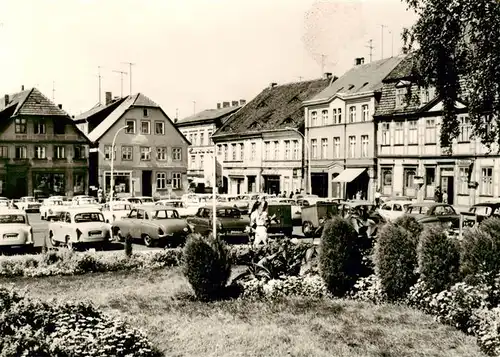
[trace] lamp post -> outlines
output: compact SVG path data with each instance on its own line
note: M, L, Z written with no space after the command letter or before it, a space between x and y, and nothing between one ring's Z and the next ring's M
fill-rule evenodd
M308 153L307 158L308 161L307 174L308 175L307 180L308 185L307 186L309 195L310 194L312 194L311 183L311 152L309 144L306 139L305 135L298 130L298 129L290 127L288 127L284 128L295 132L301 135L303 139Z
M112 142L111 151L111 167L110 188L110 211L112 211L112 204L114 192L114 170L115 150L115 144L117 136L121 130L127 129L128 127L129 126L124 126L120 128L119 128L115 134Z
M212 192L213 196L212 201L212 215L213 213L212 222L213 238L215 239L217 235L217 229L216 218L217 220L216 211L216 206L217 198L216 200L217 189L216 191L217 183L217 154L216 145L214 145L213 148L213 165Z

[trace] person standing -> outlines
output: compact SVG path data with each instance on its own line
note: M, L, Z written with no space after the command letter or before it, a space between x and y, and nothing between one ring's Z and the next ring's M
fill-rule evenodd
M252 213L250 221L251 222L251 226L254 230L255 234L254 245L257 246L262 242L265 246L268 241L268 235L267 231L270 221L274 219L275 215L270 218L268 215L267 208L268 204L264 201L261 201L257 209Z
M380 201L381 197L380 188L377 188L377 189L374 195L375 201L375 203L376 207L380 207Z

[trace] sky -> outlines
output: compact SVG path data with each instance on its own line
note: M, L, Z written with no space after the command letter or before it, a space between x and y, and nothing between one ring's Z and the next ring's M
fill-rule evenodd
M367 63L370 58L369 39L373 41L372 60L399 54L402 46L400 33L404 27L410 27L416 18L401 0L127 0L0 0L0 95L35 86L73 116L89 109L99 102L99 65L101 76L101 100L107 90L115 96L121 96L121 75L115 71L130 72L128 62L132 62L132 93L141 92L160 105L171 118L182 118L205 109L215 108L218 102L245 99L249 101L272 82L280 84L320 77L324 71L339 76L352 67L355 57L364 57ZM129 74L123 76L123 95L130 94Z

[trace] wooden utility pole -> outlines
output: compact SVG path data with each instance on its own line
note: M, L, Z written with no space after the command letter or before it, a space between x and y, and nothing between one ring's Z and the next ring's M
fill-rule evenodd
M55 90L56 92L55 87L55 81L53 81L52 92L52 100L54 103L55 99Z
M121 96L123 99L123 76L128 74L126 73L128 72L115 70L112 72L118 73L120 74L121 80Z
M136 64L135 63L129 62L123 62L123 64L128 64L129 66L129 94L132 95L132 66Z

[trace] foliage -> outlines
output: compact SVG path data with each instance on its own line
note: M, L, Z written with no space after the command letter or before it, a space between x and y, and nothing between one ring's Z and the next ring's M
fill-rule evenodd
M444 116L441 128L441 146L449 149L453 139L457 137L459 132L459 123L456 115L455 104L457 99L463 98L467 104L474 135L487 145L500 142L499 128L500 118L500 84L497 80L500 76L500 52L499 48L500 30L500 3L496 0L406 0L409 6L417 12L418 20L412 28L404 31L403 38L409 50L414 50L415 65L413 71L418 76L421 86L434 86L444 105ZM460 80L464 83L467 90L461 90ZM418 43L418 48L414 48L413 43Z
M183 272L193 289L197 298L207 301L220 298L225 288L231 272L231 263L229 254L225 244L220 238L205 238L198 234L191 234L188 238L183 251L182 260L182 264Z
M380 279L375 274L369 275L371 276L361 278L357 280L351 293L351 297L356 300L366 301L374 303L379 303L383 302L386 298L383 291Z
M105 356L160 356L159 352L151 345L142 331L131 328L119 319L112 318L104 314L93 305L87 302L79 303L66 302L62 303L57 302L47 303L27 297L15 290L0 287L0 334L2 338L0 342L1 357L28 356Z
M124 241L124 252L126 257L129 258L132 256L133 251L133 247L132 243L133 240L131 235L129 234L127 234Z
M477 342L483 352L491 356L496 356L500 355L500 307L496 307L491 309L483 308L475 311L472 317L476 326L474 332L477 338Z
M417 239L410 232L399 226L389 223L381 230L375 248L375 266L376 274L380 277L382 288L388 299L394 301L405 297L412 285L416 282L417 278L416 270L417 268L417 260L416 251Z
M320 245L321 249L319 257L320 273L331 293L337 296L342 296L352 287L362 271L362 257L357 240L358 236L351 223L345 219L336 216L325 224L322 235Z
M423 225L419 222L418 222L414 216L405 214L405 215L399 217L393 222L395 225L403 228L410 232L415 237L419 237L421 233L424 229Z
M422 281L423 279L432 292L439 292L447 289L452 285L457 282L459 277L460 251L457 241L447 235L445 231L437 227L427 227L420 236L419 244L417 250L419 271Z
M330 295L328 290L323 280L318 276L312 275L314 276L297 277L299 276L289 276L282 279L272 279L267 281L256 279L249 280L242 283L243 289L242 297L252 299L280 299L293 296L300 296L315 299L329 297Z

